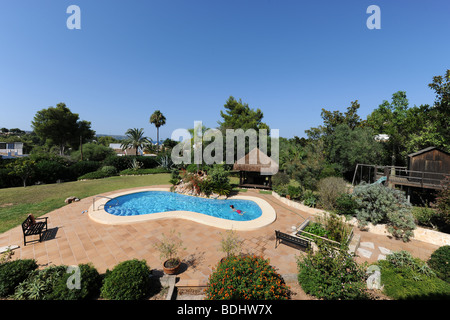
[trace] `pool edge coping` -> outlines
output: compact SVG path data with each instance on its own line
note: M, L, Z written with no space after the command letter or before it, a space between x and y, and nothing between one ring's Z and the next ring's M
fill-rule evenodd
M244 195L229 196L228 199L236 199L249 200L253 201L261 208L262 212L261 216L253 220L247 221L236 221L219 218L200 213L188 211L173 211L131 216L118 216L105 212L104 207L94 210L94 203L88 208L88 214L90 219L98 223L110 225L119 225L137 223L147 221L153 221L165 219L183 219L192 221L213 227L224 229L240 231L249 231L261 228L273 223L276 219L276 211L267 201L258 197ZM170 188L165 188L157 187L153 188L147 187L119 192L107 196L108 198L98 198L95 202L95 207L103 206L110 200L109 198L115 198L123 195L148 191L165 191L170 192ZM101 194L96 196L103 196Z

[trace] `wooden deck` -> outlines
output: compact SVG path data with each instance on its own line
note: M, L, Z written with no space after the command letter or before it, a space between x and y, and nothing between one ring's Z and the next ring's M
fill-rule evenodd
M412 187L437 190L442 190L443 186L442 184L446 177L450 175L450 172L432 172L408 170L404 167L386 166L379 166L363 164L358 164L355 170L354 177L351 185L355 185L355 178L358 172L360 175L360 181L363 180L370 183L377 181L382 177L386 177L385 185L389 185L393 187L400 186Z
M423 179L417 177L413 177L409 178L405 177L390 176L387 182L389 184L413 187L424 188L430 189L441 190L443 185L439 184L431 183L425 179L421 180Z

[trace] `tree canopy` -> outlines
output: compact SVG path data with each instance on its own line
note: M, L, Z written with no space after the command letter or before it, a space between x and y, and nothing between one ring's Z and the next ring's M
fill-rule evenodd
M144 133L143 128L137 129L139 128L131 128L126 131L125 136L126 134L126 139L123 140L121 144L122 149L133 148L135 148L136 152L136 157L138 154L138 149L144 149L147 145L151 143L151 139L148 138L144 136Z
M57 145L60 151L60 155L64 155L65 148L69 145L76 148L80 144L88 141L94 137L95 133L96 132L90 129L91 123L84 120L79 120L79 115L76 113L72 113L70 109L63 103L58 103L56 107L51 107L38 111L34 117L32 124L35 133L43 140L51 145Z
M157 143L159 146L159 128L164 125L166 124L166 119L164 115L162 114L160 110L156 110L151 116L149 121L152 125L153 123L157 129Z
M227 129L242 129L244 130L253 129L257 130L262 129L269 129L269 127L266 123L262 122L263 116L262 111L258 108L255 110L250 108L247 103L243 103L241 99L238 101L231 95L224 106L225 112L221 110L220 114L223 120L224 121L218 121L219 129L223 131Z

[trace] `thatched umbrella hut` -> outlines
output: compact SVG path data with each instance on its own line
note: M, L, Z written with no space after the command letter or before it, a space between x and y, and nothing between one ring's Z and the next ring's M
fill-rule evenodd
M268 189L272 189L272 183L271 179L272 175L278 172L278 163L262 152L256 147L243 157L244 158L239 159L234 163L233 168L234 171L239 171L240 180L238 185L241 187L246 187Z

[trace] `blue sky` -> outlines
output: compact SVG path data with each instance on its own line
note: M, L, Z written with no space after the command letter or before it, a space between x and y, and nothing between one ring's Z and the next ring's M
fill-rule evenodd
M450 1L382 0L301 1L273 0L161 0L157 1L71 0L0 0L0 127L31 129L31 121L37 111L63 102L82 119L91 121L93 130L102 134L123 134L129 128L144 128L146 135L156 140L156 129L148 121L152 112L159 108L167 118L167 124L160 129L160 137L167 138L176 128L192 128L197 119L209 127L216 127L226 99L231 95L264 112L264 121L272 128L279 129L282 137L304 136L304 130L321 124L320 109L345 111L351 101L359 100L361 107L359 114L363 118L396 91L405 90L411 105L433 104L434 92L427 86L435 75L443 75L450 66ZM81 30L70 30L66 27L67 7L74 4L81 8ZM370 30L366 27L367 7L374 4L381 8L381 30Z

